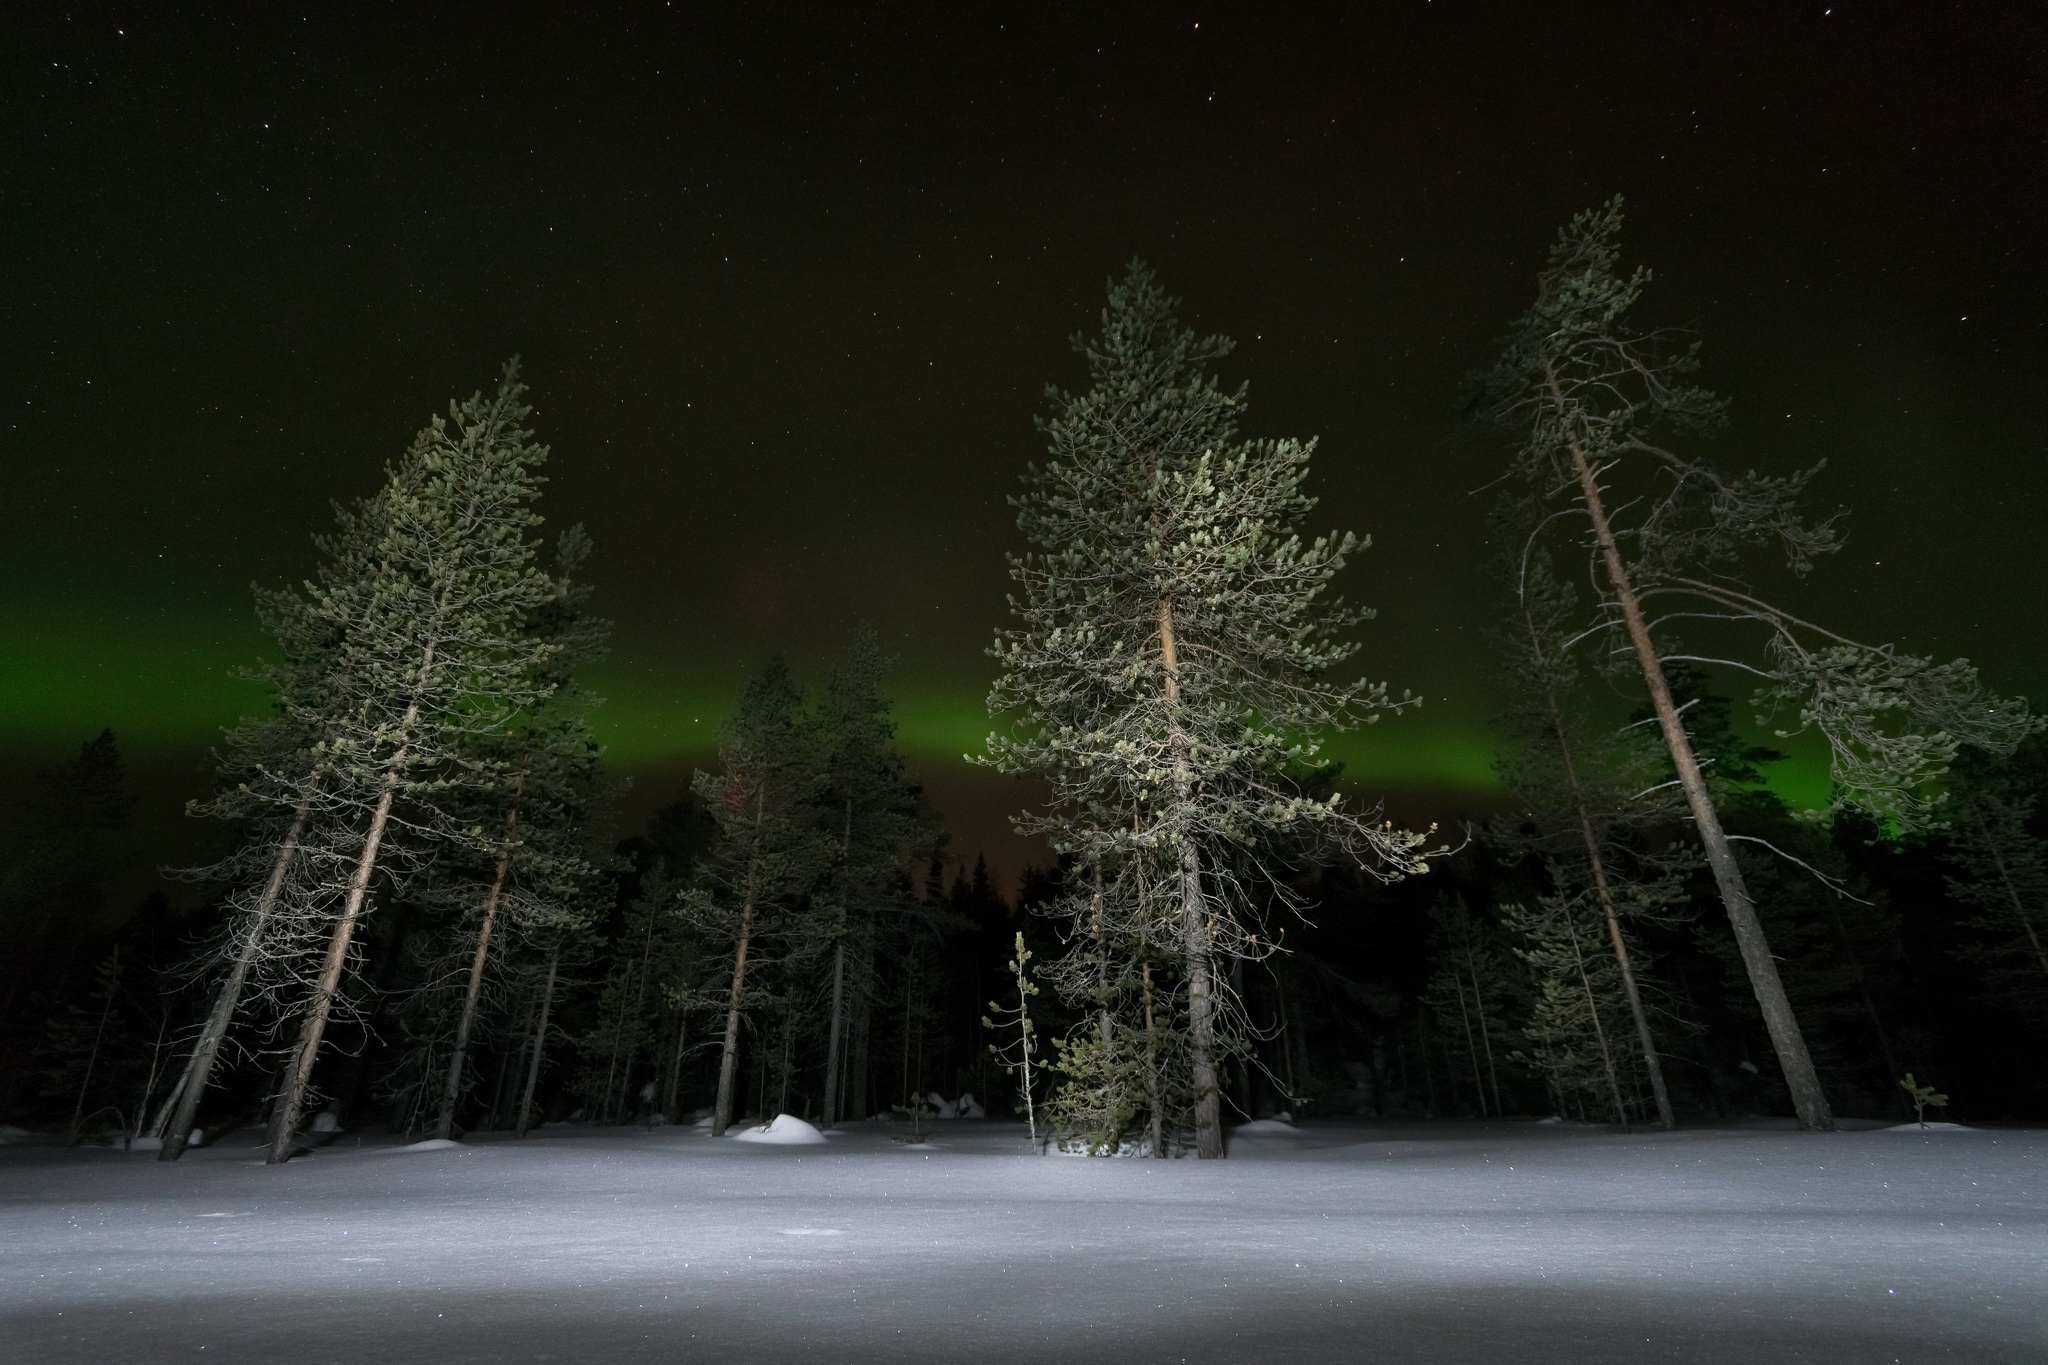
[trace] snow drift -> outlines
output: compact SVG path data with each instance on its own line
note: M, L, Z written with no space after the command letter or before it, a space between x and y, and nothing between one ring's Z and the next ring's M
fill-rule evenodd
M785 1113L779 1115L769 1124L729 1133L733 1141L773 1145L823 1145L828 1141L820 1130L803 1120Z

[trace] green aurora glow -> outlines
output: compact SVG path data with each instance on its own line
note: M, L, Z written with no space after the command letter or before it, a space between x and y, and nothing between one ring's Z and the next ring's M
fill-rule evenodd
M264 642L252 623L233 631L216 611L182 624L164 614L130 617L112 609L83 607L63 620L14 618L1 621L7 651L0 660L10 685L0 693L0 733L43 750L69 745L112 723L128 753L141 756L190 754L212 745L224 725L265 708L262 687L237 675L262 656ZM596 730L614 766L623 773L670 772L712 761L719 721L738 695L738 680L710 681L614 658L589 668L586 682L604 701L595 716ZM1453 815L1456 807L1497 793L1493 738L1485 726L1448 708L1425 706L1328 739L1326 753L1344 764L1346 786L1367 800L1383 789L1434 792ZM979 688L924 683L900 678L896 690L899 743L919 770L929 774L956 765L955 781L978 774L963 756L980 752L990 726ZM1829 781L1818 753L1799 752L1772 772L1771 787L1797 808L1824 803Z

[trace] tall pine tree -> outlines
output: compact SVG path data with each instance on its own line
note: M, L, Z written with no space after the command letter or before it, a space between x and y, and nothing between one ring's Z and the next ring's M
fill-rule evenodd
M1019 821L1083 863L1129 857L1161 859L1172 868L1171 895L1161 898L1185 973L1198 1154L1207 1159L1224 1155L1218 1087L1218 993L1231 959L1260 953L1247 883L1266 879L1263 854L1278 840L1336 846L1388 877L1422 870L1420 839L1304 790L1298 775L1316 759L1320 737L1395 706L1384 685L1337 677L1356 648L1345 632L1368 615L1329 595L1332 580L1362 543L1349 534L1303 542L1296 530L1315 505L1302 489L1314 443L1239 437L1245 390L1224 391L1208 370L1231 343L1184 329L1150 270L1136 261L1110 291L1098 336L1075 340L1093 382L1083 394L1049 393L1048 460L1027 472L1017 520L1034 551L1012 562L1018 624L1001 632L992 651L1003 668L988 705L1010 728L990 737L988 761L1001 771L1037 775L1052 786L1051 803Z

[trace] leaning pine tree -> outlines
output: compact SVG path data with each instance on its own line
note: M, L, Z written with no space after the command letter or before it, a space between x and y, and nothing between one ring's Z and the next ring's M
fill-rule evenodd
M185 1065L150 1126L150 1135L162 1139L159 1160L177 1161L185 1149L233 1022L251 995L261 992L302 953L307 930L318 932L308 885L318 881L302 852L313 798L325 780L319 733L292 717L307 710L282 703L276 716L248 719L228 733L219 788L212 797L189 807L192 814L238 822L246 833L241 845L224 860L184 875L223 887L224 930L202 955L198 970L210 989L210 1006L187 1052ZM271 684L274 697L308 699L327 671L320 637L299 638L290 595L280 595L264 616L288 655L256 676Z
M2037 727L2023 702L1985 694L1967 660L1945 663L1847 639L1757 597L1739 574L1746 551L1774 548L1796 576L1841 546L1835 517L1809 521L1798 500L1818 468L1787 476L1731 473L1678 445L1720 427L1726 404L1691 381L1698 348L1662 331L1638 329L1627 316L1650 279L1646 270L1620 271L1620 200L1574 217L1553 248L1532 307L1511 326L1500 356L1474 393L1477 412L1515 442L1509 468L1549 533L1569 535L1601 592L1592 625L1638 667L1802 1127L1831 1131L1832 1116L1666 668L1676 662L1730 666L1765 680L1755 699L1762 710L1790 709L1829 743L1837 806L1855 806L1906 829L1934 824L1938 783L1960 745L2007 753ZM1730 631L1756 630L1764 644L1750 660L1679 653L1669 628L1705 618Z
M393 850L410 857L478 838L461 814L482 790L511 786L506 764L476 757L476 736L501 732L552 689L545 670L559 646L529 630L529 622L559 589L537 562L539 471L547 453L523 424L530 412L513 363L491 396L475 395L423 429L376 494L339 514L338 532L320 542L329 560L302 590L303 615L335 636L323 687L279 699L288 717L322 736L307 779L280 787L277 801L306 804L309 823L344 832L351 853L336 860L335 905L323 949L297 1004L300 1028L273 1113L268 1159L277 1163L290 1157L325 1030L339 997L354 937Z
M1302 490L1313 443L1239 437L1244 391L1225 392L1206 371L1231 345L1184 329L1148 267L1136 262L1110 291L1099 336L1076 340L1094 381L1084 394L1050 393L1049 460L1027 472L1017 520L1034 551L1012 562L1018 625L1000 632L992 651L1003 667L988 704L1011 728L990 738L987 762L1001 771L1037 775L1052 787L1049 805L1018 820L1081 865L1155 859L1170 869L1172 894L1133 903L1142 914L1161 906L1170 922L1109 936L1143 943L1165 927L1177 938L1185 981L1197 1154L1223 1157L1218 1078L1220 991L1230 959L1263 953L1251 883L1282 884L1262 858L1276 844L1340 849L1383 877L1422 871L1422 838L1346 809L1338 796L1311 796L1298 779L1316 760L1318 736L1396 706L1383 685L1334 677L1355 649L1342 635L1369 614L1329 597L1330 582L1361 543L1350 534L1303 543L1295 529L1314 506Z

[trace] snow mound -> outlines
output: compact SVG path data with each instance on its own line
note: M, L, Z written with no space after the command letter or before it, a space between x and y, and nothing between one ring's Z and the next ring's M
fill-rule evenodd
M1250 1121L1240 1124L1229 1131L1234 1136L1299 1136L1301 1131L1290 1123L1277 1119L1264 1119Z
M127 1144L127 1150L137 1152L161 1151L164 1141L160 1138L143 1136L130 1139Z
M1906 1123L1883 1128L1876 1131L1902 1133L1939 1132L1973 1132L1978 1130L1957 1123L1933 1121L1924 1124L1916 1123Z
M0 1124L0 1145L7 1145L21 1142L33 1136L29 1131L7 1124Z
M389 1150L401 1153L418 1153L457 1149L461 1144L453 1140L437 1138L417 1142Z
M771 1123L730 1134L734 1141L773 1145L824 1145L828 1141L817 1128L803 1120L785 1113L777 1116Z

